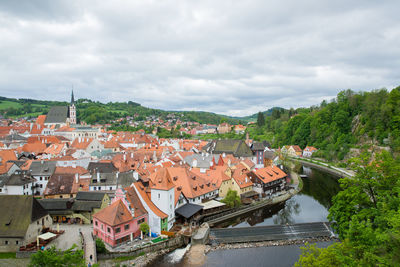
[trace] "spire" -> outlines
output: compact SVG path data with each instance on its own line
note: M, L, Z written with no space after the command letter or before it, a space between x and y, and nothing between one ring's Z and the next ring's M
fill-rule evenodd
M71 104L74 104L74 95L73 90L72 88L71 99Z

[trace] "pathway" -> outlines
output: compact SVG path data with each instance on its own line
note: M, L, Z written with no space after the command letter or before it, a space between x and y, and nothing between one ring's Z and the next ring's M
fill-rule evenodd
M85 261L87 265L90 263L92 265L96 263L97 263L96 247L95 242L92 236L92 232L90 231L82 231L83 236L84 240L84 247Z

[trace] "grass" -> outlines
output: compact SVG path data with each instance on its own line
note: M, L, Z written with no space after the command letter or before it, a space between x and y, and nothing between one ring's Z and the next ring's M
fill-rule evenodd
M134 256L123 256L112 259L115 261L113 262L121 262L131 260L133 260L141 256L145 255L145 253L143 252L139 253L138 255Z
M6 109L12 107L18 109L16 108L20 108L23 106L19 103L10 101L7 101L3 100L5 101L0 101L0 110Z
M15 259L16 257L16 253L14 252L15 253L11 252L1 252L0 255L0 259Z

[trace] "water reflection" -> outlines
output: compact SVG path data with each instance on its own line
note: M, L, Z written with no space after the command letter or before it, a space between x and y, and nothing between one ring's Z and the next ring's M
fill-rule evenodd
M312 222L327 221L328 211L332 203L332 198L340 189L339 184L336 177L319 171L314 169L305 168L303 173L308 175L308 178L304 178L303 181L304 186L302 192L292 198L284 203L276 206L258 210L241 216L221 224L217 227L245 227L257 225L259 226L268 225L290 224Z

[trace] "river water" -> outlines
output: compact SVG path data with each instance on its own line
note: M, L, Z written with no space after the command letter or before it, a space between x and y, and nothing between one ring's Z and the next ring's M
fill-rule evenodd
M332 203L331 198L337 194L340 189L337 178L329 174L313 169L302 167L301 173L308 175L308 178L303 178L303 190L298 194L284 203L271 208L267 208L250 213L227 222L218 227L238 227L261 226L270 225L328 221L327 217L329 209ZM263 247L227 250L218 250L208 253L206 262L204 266L227 266L231 267L236 266L292 266L297 260L301 252L300 245L290 245L292 246L268 247ZM178 260L169 254L153 266L184 266L184 260ZM316 245L321 248L328 246L330 242L321 242ZM173 263L170 258L174 258Z

